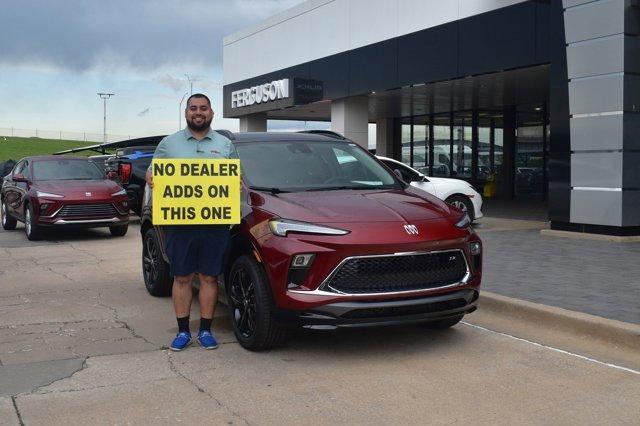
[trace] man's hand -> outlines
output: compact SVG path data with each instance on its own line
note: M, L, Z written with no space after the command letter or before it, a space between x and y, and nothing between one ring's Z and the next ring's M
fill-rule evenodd
M146 175L146 183L150 186L148 187L153 188L153 175L151 170L147 170Z

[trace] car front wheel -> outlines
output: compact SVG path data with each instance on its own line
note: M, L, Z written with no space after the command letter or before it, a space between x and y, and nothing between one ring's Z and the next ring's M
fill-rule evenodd
M473 205L467 197L459 195L454 195L446 199L446 202L451 205L468 214L471 221L475 220L475 214Z
M170 274L170 266L163 258L159 239L155 229L151 228L145 232L143 239L142 262L143 276L146 288L151 295L158 297L170 296L172 291L172 278Z
M16 228L17 222L14 218L9 216L7 210L8 210L5 202L4 199L1 203L1 208L0 206L2 218L2 225L3 229L8 230L13 230Z
M241 346L252 351L259 351L273 348L283 344L287 336L286 330L276 322L273 313L275 309L267 276L261 266L250 255L242 255L234 263L230 271L227 289L228 300L235 335Z
M32 207L29 203L25 208L25 233L29 241L33 241L38 240L42 238L40 227L36 224L36 220L34 216Z

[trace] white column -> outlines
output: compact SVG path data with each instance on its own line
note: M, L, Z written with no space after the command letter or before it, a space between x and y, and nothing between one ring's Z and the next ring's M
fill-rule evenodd
M368 150L368 96L358 96L331 101L331 116L332 130L359 144L359 145Z
M241 132L267 132L267 121L266 114L262 113L253 114L240 117L239 130Z

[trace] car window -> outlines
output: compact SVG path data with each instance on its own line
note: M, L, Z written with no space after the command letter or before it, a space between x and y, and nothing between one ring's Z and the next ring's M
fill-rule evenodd
M20 174L24 175L24 170L27 164L28 164L26 160L22 160L17 164L16 165L12 174L12 176L14 176Z

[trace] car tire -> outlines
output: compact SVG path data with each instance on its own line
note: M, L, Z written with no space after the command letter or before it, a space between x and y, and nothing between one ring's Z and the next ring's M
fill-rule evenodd
M454 326L457 324L463 319L464 315L461 315L453 317L439 320L428 322L420 324L425 328L437 330L438 329L446 329Z
M125 236L128 230L128 224L125 225L113 226L108 227L112 236L116 237L120 237Z
M444 200L449 204L465 212L469 215L469 218L472 222L475 218L475 214L473 205L470 200L466 197L461 195L454 195Z
M171 295L173 280L170 274L170 265L163 259L161 248L160 241L154 228L149 228L143 236L142 265L143 275L145 286L151 295L157 297L166 297Z
M1 205L2 225L3 229L6 230L13 230L15 229L17 224L17 220L14 218L8 215L7 211L7 207L5 202L6 201L2 200Z
M30 241L34 241L38 240L42 238L42 233L40 228L35 222L33 211L31 204L27 204L25 207L25 215L24 213L25 221L25 232L26 236Z
M228 303L230 310L235 336L242 347L251 351L260 351L278 347L284 343L288 333L274 318L274 304L268 279L265 272L252 256L242 254L233 264L229 273L229 280L225 279Z

